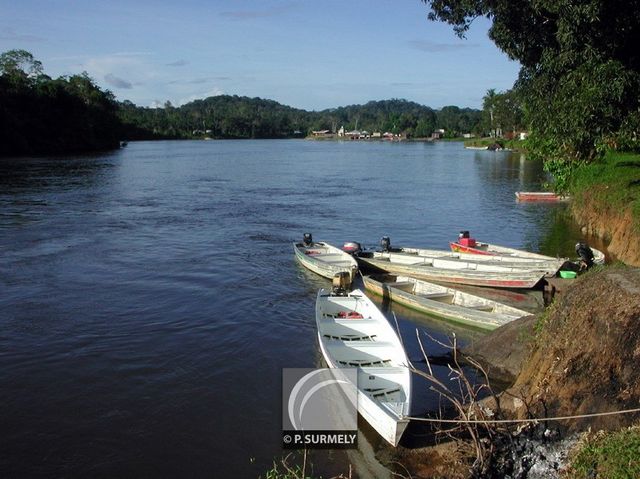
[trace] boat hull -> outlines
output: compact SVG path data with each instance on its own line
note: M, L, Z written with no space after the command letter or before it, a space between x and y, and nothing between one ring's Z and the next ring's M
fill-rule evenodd
M317 242L307 247L300 243L293 243L294 251L296 259L305 267L317 274L331 280L336 274L344 272L348 273L352 283L358 270L358 265L356 260L349 254L327 243L321 242Z
M488 243L476 242L476 247L471 247L455 242L449 242L452 252L461 253L490 256L510 256L516 258L530 259L548 261L553 261L558 259L553 257L512 248ZM590 248L594 254L594 264L601 265L605 263L605 257L604 253L594 248Z
M324 290L320 290L316 303L316 320L318 331L318 340L323 357L330 368L356 367L358 371L358 412L390 445L397 446L409 422L408 416L410 407L411 391L411 380L408 359L399 339L384 316L361 291L355 290L346 297L335 297ZM349 320L346 316L340 316L340 311L356 312L363 317Z
M518 201L530 202L562 202L569 201L570 198L568 196L558 195L554 193L550 192L516 192L515 194Z
M362 279L367 290L417 311L433 315L461 324L487 330L492 330L516 319L531 314L525 311L505 305L501 303L443 286L407 277L391 277L394 281L387 282L385 277L378 277L366 276ZM399 285L408 286L409 292ZM434 298L439 298L449 302L445 302ZM422 290L422 294L417 291Z
M429 281L491 287L498 288L529 289L534 288L544 276L544 272L536 271L469 271L439 268L424 264L408 264L396 263L386 260L362 257L358 259L367 265L379 270L394 274L404 275Z

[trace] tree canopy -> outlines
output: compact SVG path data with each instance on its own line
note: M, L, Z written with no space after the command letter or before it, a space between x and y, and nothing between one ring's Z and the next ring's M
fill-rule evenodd
M594 159L606 148L639 149L638 126L640 122L640 52L637 47L640 39L640 0L622 1L587 0L579 2L562 0L422 0L430 7L429 18L449 23L457 34L463 37L476 17L487 17L493 22L488 35L502 51L522 65L515 87L522 102L525 118L530 127L534 150L548 158L586 160Z

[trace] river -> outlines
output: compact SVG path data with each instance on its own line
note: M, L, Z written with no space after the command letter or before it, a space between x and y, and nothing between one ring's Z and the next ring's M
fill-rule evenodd
M467 151L458 143L313 142L313 140L133 142L121 150L97 155L56 158L0 159L0 407L2 411L0 475L9 477L258 477L281 455L281 368L320 365L313 315L316 290L330 283L297 265L291 244L310 231L316 239L339 244L353 240L374 247L382 236L391 236L391 244L443 248L464 228L482 240L549 253L570 254L576 231L557 222L563 206L517 204L514 191L538 189L544 176L540 165L510 152ZM395 307L403 336L414 338L416 327L444 340L453 327ZM345 470L348 457L337 453L317 456L314 471L325 475ZM417 392L416 414L433 406L438 399ZM414 340L407 339L411 357L419 353ZM368 434L373 449L385 447ZM474 335L459 331L461 342ZM428 342L430 353L443 349Z

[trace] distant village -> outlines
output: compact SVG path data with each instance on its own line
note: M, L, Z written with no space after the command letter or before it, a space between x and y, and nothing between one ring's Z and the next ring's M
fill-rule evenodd
M371 133L365 130L354 130L346 131L343 126L335 133L330 130L313 130L308 138L315 139L337 139L360 140L375 140L398 141L408 140L408 137L403 133L396 133L375 131ZM490 138L503 138L507 140L517 139L521 140L525 140L529 134L525 131L509 131L503 133L502 129L498 128L491 131ZM436 129L429 137L423 138L414 138L414 140L432 141L439 140L445 137L446 129ZM465 133L460 136L465 139L472 139L477 137L472 133Z
M398 141L406 140L407 136L403 133L379 132L381 131L370 132L363 130L351 130L347 132L343 126L335 133L330 130L315 130L311 132L311 138L318 139L337 139L360 140L375 140ZM422 140L432 141L444 138L445 134L445 129L437 129L430 136ZM471 133L466 133L462 136L467 139L476 137Z

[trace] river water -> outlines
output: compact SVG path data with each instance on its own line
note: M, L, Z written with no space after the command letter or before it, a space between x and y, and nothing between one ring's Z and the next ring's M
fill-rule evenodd
M316 239L339 244L352 239L373 247L386 234L393 244L442 248L464 228L482 240L549 253L569 254L577 232L556 219L563 206L517 204L513 192L539 188L543 175L541 165L507 152L468 151L459 143L306 142L278 141L139 142L114 152L88 157L0 159L0 476L11 477L258 477L281 455L281 368L320 365L313 315L316 290L330 283L297 265L290 244L310 231ZM403 336L414 339L416 327L442 339L455 328L394 306ZM325 475L345 470L348 459L344 454L317 455L314 471ZM434 406L438 399L417 392L415 414ZM416 340L406 339L410 357L418 355ZM374 450L385 447L366 434ZM430 353L443 349L426 341ZM474 336L459 330L461 342Z

